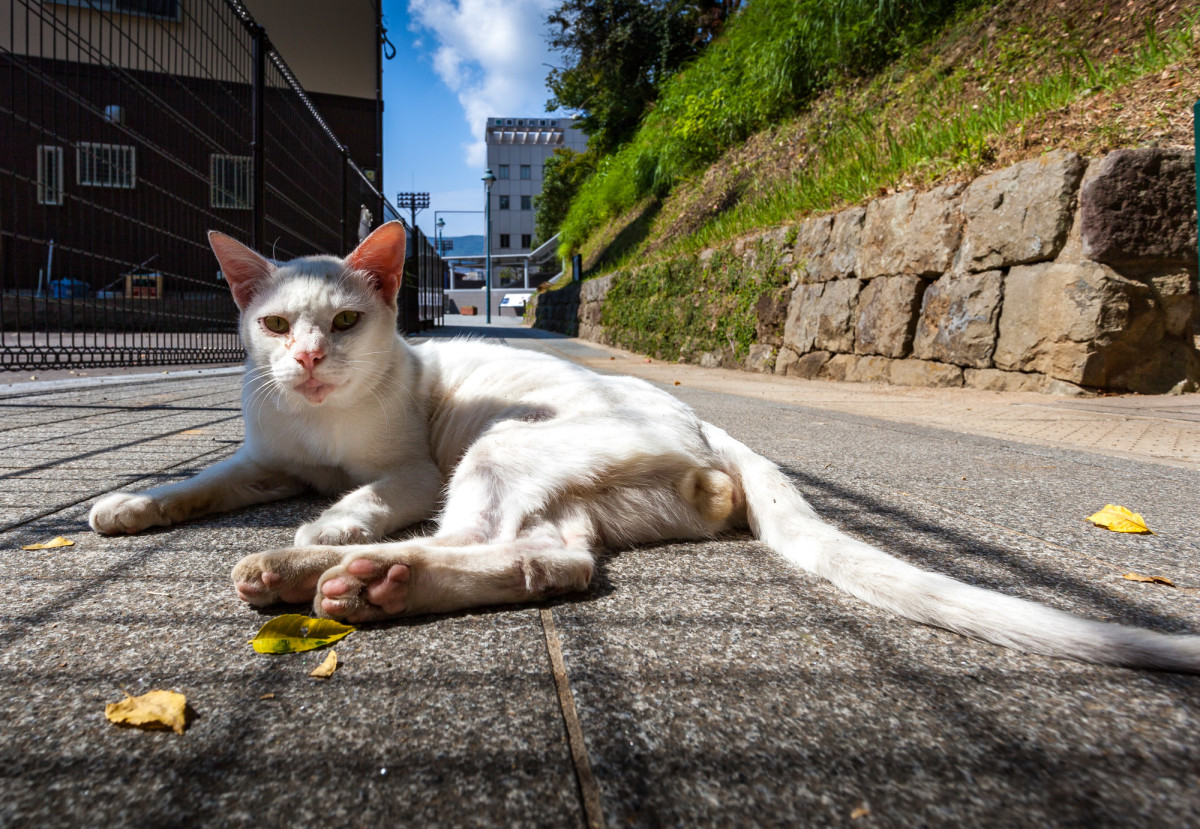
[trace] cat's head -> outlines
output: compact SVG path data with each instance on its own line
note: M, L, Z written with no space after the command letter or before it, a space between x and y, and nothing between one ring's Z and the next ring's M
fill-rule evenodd
M338 408L354 404L388 367L396 335L397 295L403 272L406 239L403 224L392 221L378 228L344 259L328 256L307 256L284 263L270 261L230 237L215 231L209 232L210 243L241 312L241 333L256 384L261 380L291 407L332 405Z

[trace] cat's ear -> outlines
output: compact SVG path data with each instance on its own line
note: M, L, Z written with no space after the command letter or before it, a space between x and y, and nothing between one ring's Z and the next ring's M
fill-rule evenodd
M231 289L235 301L239 308L244 310L258 290L263 287L275 268L272 263L249 248L230 237L218 231L209 231L208 241L221 267L222 272Z
M386 304L393 305L403 276L406 246L406 233L404 225L399 221L392 221L382 225L370 234L345 260L348 267L366 274Z

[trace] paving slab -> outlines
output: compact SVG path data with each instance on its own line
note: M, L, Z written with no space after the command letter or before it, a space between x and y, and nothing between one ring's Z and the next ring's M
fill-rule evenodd
M148 825L472 825L571 826L587 824L589 795L606 825L1031 825L1159 826L1200 824L1200 678L1090 666L1018 653L894 618L795 570L743 533L698 544L665 543L604 556L591 591L551 603L365 626L337 645L343 667L327 681L307 676L324 655L259 656L245 643L269 616L240 604L227 581L230 567L244 553L283 545L328 502L312 495L124 538L100 538L85 527L89 501L107 490L175 480L230 454L241 438L236 373L58 381L0 391L0 659L0 824L7 826ZM1193 401L1060 400L942 390L935 394L754 380L730 371L704 376L598 346L508 326L467 330L610 370L653 368L653 379L785 469L821 513L844 530L922 566L1098 619L1200 632L1200 531L1194 526L1198 468L1141 438L1112 453L1070 432L1144 420L1191 452ZM103 704L155 688L184 691L196 713L185 735L119 729L103 720ZM1108 501L1141 510L1158 535L1133 537L1100 530L1082 520ZM58 535L73 538L75 547L35 552L18 547ZM1168 577L1176 587L1126 581L1129 570ZM1021 419L1032 412L1045 422L1038 433ZM572 722L583 742L572 755Z

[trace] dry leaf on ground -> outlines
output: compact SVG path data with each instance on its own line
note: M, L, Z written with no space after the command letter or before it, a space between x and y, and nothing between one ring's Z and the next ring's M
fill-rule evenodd
M1132 533L1144 533L1155 534L1148 527L1141 515L1121 506L1111 504L1107 504L1103 509L1088 517L1088 521L1094 524L1117 532Z
M56 548L70 546L74 546L75 542L64 537L59 536L47 542L27 545L23 545L21 549L26 550L39 550Z
M1156 576L1150 576L1132 572L1128 572L1123 575L1123 579L1139 582L1161 584L1174 587L1174 583L1170 580L1164 577Z
M312 650L329 645L354 631L355 627L342 624L333 620L312 618L299 614L285 614L267 622L250 643L258 653L280 654Z
M338 665L337 651L331 650L323 662L309 674L313 677L326 678L332 675L335 671Z
M178 734L183 734L186 724L186 699L184 695L176 692L160 690L153 690L136 698L126 694L126 699L120 702L107 704L105 708L105 716L111 722L118 725L130 726L150 730L172 729Z

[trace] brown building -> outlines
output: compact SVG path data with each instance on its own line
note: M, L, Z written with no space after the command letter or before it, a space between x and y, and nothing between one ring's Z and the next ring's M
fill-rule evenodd
M356 240L361 207L368 206L377 225L384 210L369 181L381 187L380 8L373 0L0 0L0 290L5 297L40 295L132 299L203 298L225 293L205 241L205 230L218 229L249 242L257 239L280 258L315 252L343 253ZM179 308L180 314L198 319L222 315ZM7 330L15 303L10 299L4 313Z

